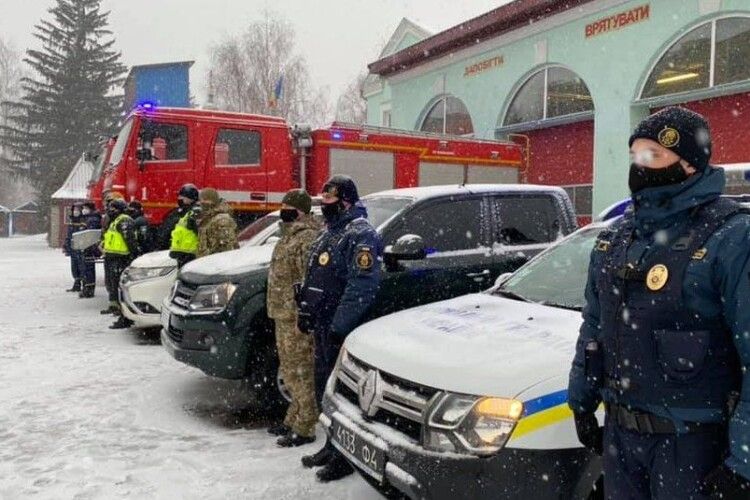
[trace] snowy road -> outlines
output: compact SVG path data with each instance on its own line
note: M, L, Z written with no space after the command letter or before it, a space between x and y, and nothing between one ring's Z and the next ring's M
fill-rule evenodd
M63 292L71 283L67 259L58 251L49 249L42 237L0 239L0 499L32 498L201 498L258 498L281 499L316 498L367 499L379 497L357 475L331 485L317 484L311 471L302 468L298 459L322 443L321 434L316 444L292 450L279 449L260 423L247 415L250 404L239 383L213 379L172 360L157 342L131 331L114 331L106 329L111 320L98 312L105 304L103 286L98 286L95 300L80 300L73 294Z

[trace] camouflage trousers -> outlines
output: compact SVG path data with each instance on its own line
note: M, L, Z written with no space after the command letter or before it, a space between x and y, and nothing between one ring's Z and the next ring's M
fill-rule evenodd
M289 321L275 320L276 339L281 375L292 399L287 411L284 424L291 428L297 435L309 437L315 435L315 427L319 413L315 397L313 336L301 333L297 328L295 319Z

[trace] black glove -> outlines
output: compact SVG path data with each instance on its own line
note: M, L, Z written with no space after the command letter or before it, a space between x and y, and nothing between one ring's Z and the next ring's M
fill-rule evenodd
M574 415L574 420L579 441L589 450L598 455L602 455L603 449L603 432L594 413L582 413L576 412Z
M309 313L304 310L305 309L300 308L298 312L297 323L297 327L299 331L305 334L312 334L314 330L314 325L315 321L313 316Z
M706 476L700 489L700 493L715 498L720 498L723 500L747 500L750 496L750 481L741 476L725 465L721 464L715 468Z

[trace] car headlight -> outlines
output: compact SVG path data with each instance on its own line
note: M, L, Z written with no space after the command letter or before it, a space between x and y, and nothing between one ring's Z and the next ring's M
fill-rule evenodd
M227 306L237 288L236 284L230 283L224 283L216 285L211 285L199 286L188 304L188 308L193 311L209 312L220 312Z
M123 283L139 281L158 278L168 275L176 269L175 265L166 267L128 267L123 273L121 280Z
M505 444L523 413L523 402L513 399L473 396L448 393L437 399L428 413L427 423L424 427L423 443L427 448L437 451L448 451L481 455L488 455L498 452Z

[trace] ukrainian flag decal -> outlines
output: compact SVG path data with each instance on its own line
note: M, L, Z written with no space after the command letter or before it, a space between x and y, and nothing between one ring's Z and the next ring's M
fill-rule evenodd
M567 402L568 398L568 389L552 393L524 402L524 414L517 424L510 439L517 439L527 434L558 423L573 416L572 412L568 406Z

